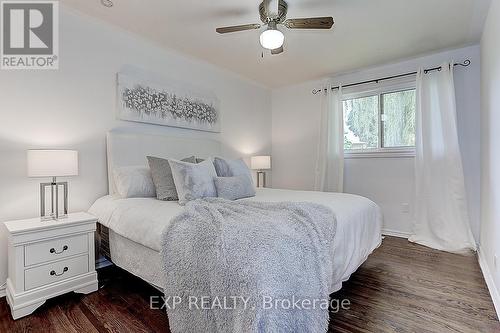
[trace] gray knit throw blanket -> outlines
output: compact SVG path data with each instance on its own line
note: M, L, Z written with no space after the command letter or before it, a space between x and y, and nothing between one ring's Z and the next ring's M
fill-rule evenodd
M209 198L188 203L184 212L175 217L163 232L161 252L164 272L166 276L165 302L169 319L170 329L173 333L212 332L326 332L328 327L328 288L332 274L333 241L336 230L336 221L333 211L319 204L286 202L270 203L246 201L232 201L216 198Z

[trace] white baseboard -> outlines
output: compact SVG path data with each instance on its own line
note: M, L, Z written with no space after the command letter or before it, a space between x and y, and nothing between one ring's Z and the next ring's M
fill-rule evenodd
M411 233L403 232L387 229L383 229L382 232L383 235L387 236L391 236L395 237L408 239L411 235Z
M479 261L480 266L483 273L484 278L488 288L498 317L500 318L500 294L495 283L487 262L483 254L481 247L479 247L478 255Z
M0 287L0 298L1 298L6 296L6 284L5 284L1 286Z

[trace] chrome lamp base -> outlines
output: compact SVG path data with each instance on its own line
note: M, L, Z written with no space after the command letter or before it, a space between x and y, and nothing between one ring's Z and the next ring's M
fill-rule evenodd
M52 177L52 182L48 183L40 183L40 206L41 220L43 221L56 220L67 217L68 211L68 182L57 182L56 177ZM51 213L47 214L46 209L46 187L50 187L51 199L50 208L50 212ZM63 186L63 209L62 214L60 214L59 205L59 187Z
M259 171L261 170L257 171L257 187L260 188L265 188L266 186L266 173L263 171ZM261 181L262 178L262 183Z

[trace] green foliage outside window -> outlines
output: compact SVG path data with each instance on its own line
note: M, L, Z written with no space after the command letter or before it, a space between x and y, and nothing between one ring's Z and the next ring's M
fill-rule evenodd
M415 90L402 91L346 100L343 103L344 117L344 150L367 149L372 149L388 147L403 147L415 145L415 100L416 102ZM379 143L379 131L382 126L383 133L383 142ZM379 119L384 119L381 127L379 124ZM378 102L380 97L381 103Z
M415 146L415 109L416 101L415 90L409 90L400 92L384 94L383 97L384 129L384 147L390 147Z

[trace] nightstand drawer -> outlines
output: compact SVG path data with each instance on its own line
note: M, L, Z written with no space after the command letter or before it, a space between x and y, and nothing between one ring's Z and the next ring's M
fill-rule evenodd
M78 235L69 237L53 239L48 241L27 245L25 247L25 266L47 262L71 256L82 253L88 253L88 238L87 234Z
M88 255L83 255L81 256L48 264L25 270L25 290L28 290L56 282L88 272Z

